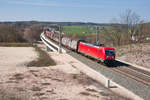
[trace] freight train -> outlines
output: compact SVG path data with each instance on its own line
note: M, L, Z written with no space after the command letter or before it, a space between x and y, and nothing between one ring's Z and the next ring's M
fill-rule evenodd
M70 49L76 51L74 52L80 53L93 58L98 60L99 61L104 62L106 64L112 64L114 62L115 58L115 49L110 47L106 47L103 45L96 45L89 43L85 42L87 41L82 40L78 40L72 39L68 37L62 36L62 45ZM44 33L47 37L56 42L59 43L59 34L53 31L50 31L49 29L45 29L47 30L44 30Z

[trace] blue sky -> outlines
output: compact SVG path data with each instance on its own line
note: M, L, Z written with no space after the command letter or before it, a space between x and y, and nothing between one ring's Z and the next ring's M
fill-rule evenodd
M138 14L141 18L141 20L143 20L147 22L150 22L150 0L0 0L0 21L28 21L32 20L43 21L69 21L74 22L78 21L87 22L108 23L111 22L113 18L117 18L122 13L126 11L124 10L130 9Z

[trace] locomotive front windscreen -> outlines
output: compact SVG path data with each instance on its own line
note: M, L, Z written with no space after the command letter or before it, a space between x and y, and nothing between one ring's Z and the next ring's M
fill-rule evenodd
M114 50L112 50L106 49L105 52L105 54L110 56L115 54Z

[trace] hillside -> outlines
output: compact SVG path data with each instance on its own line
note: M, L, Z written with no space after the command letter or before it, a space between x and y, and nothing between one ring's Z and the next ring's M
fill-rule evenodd
M149 64L150 66L150 43L142 43L140 44L135 44L129 45L118 47L116 51L117 51L117 58L131 63L139 65L145 67L150 68Z

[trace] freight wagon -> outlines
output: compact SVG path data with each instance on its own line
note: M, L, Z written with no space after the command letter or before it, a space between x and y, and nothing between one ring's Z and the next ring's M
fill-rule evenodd
M89 43L88 43L83 40L74 40L68 37L62 36L62 45L79 53L82 53L83 54L91 57L97 59L97 60L105 63L108 64L112 63L115 59L115 49L110 47L106 47L102 45L96 45ZM56 42L59 42L59 35L55 33L49 31L49 30L45 30L47 31L44 31L45 35L51 39Z

